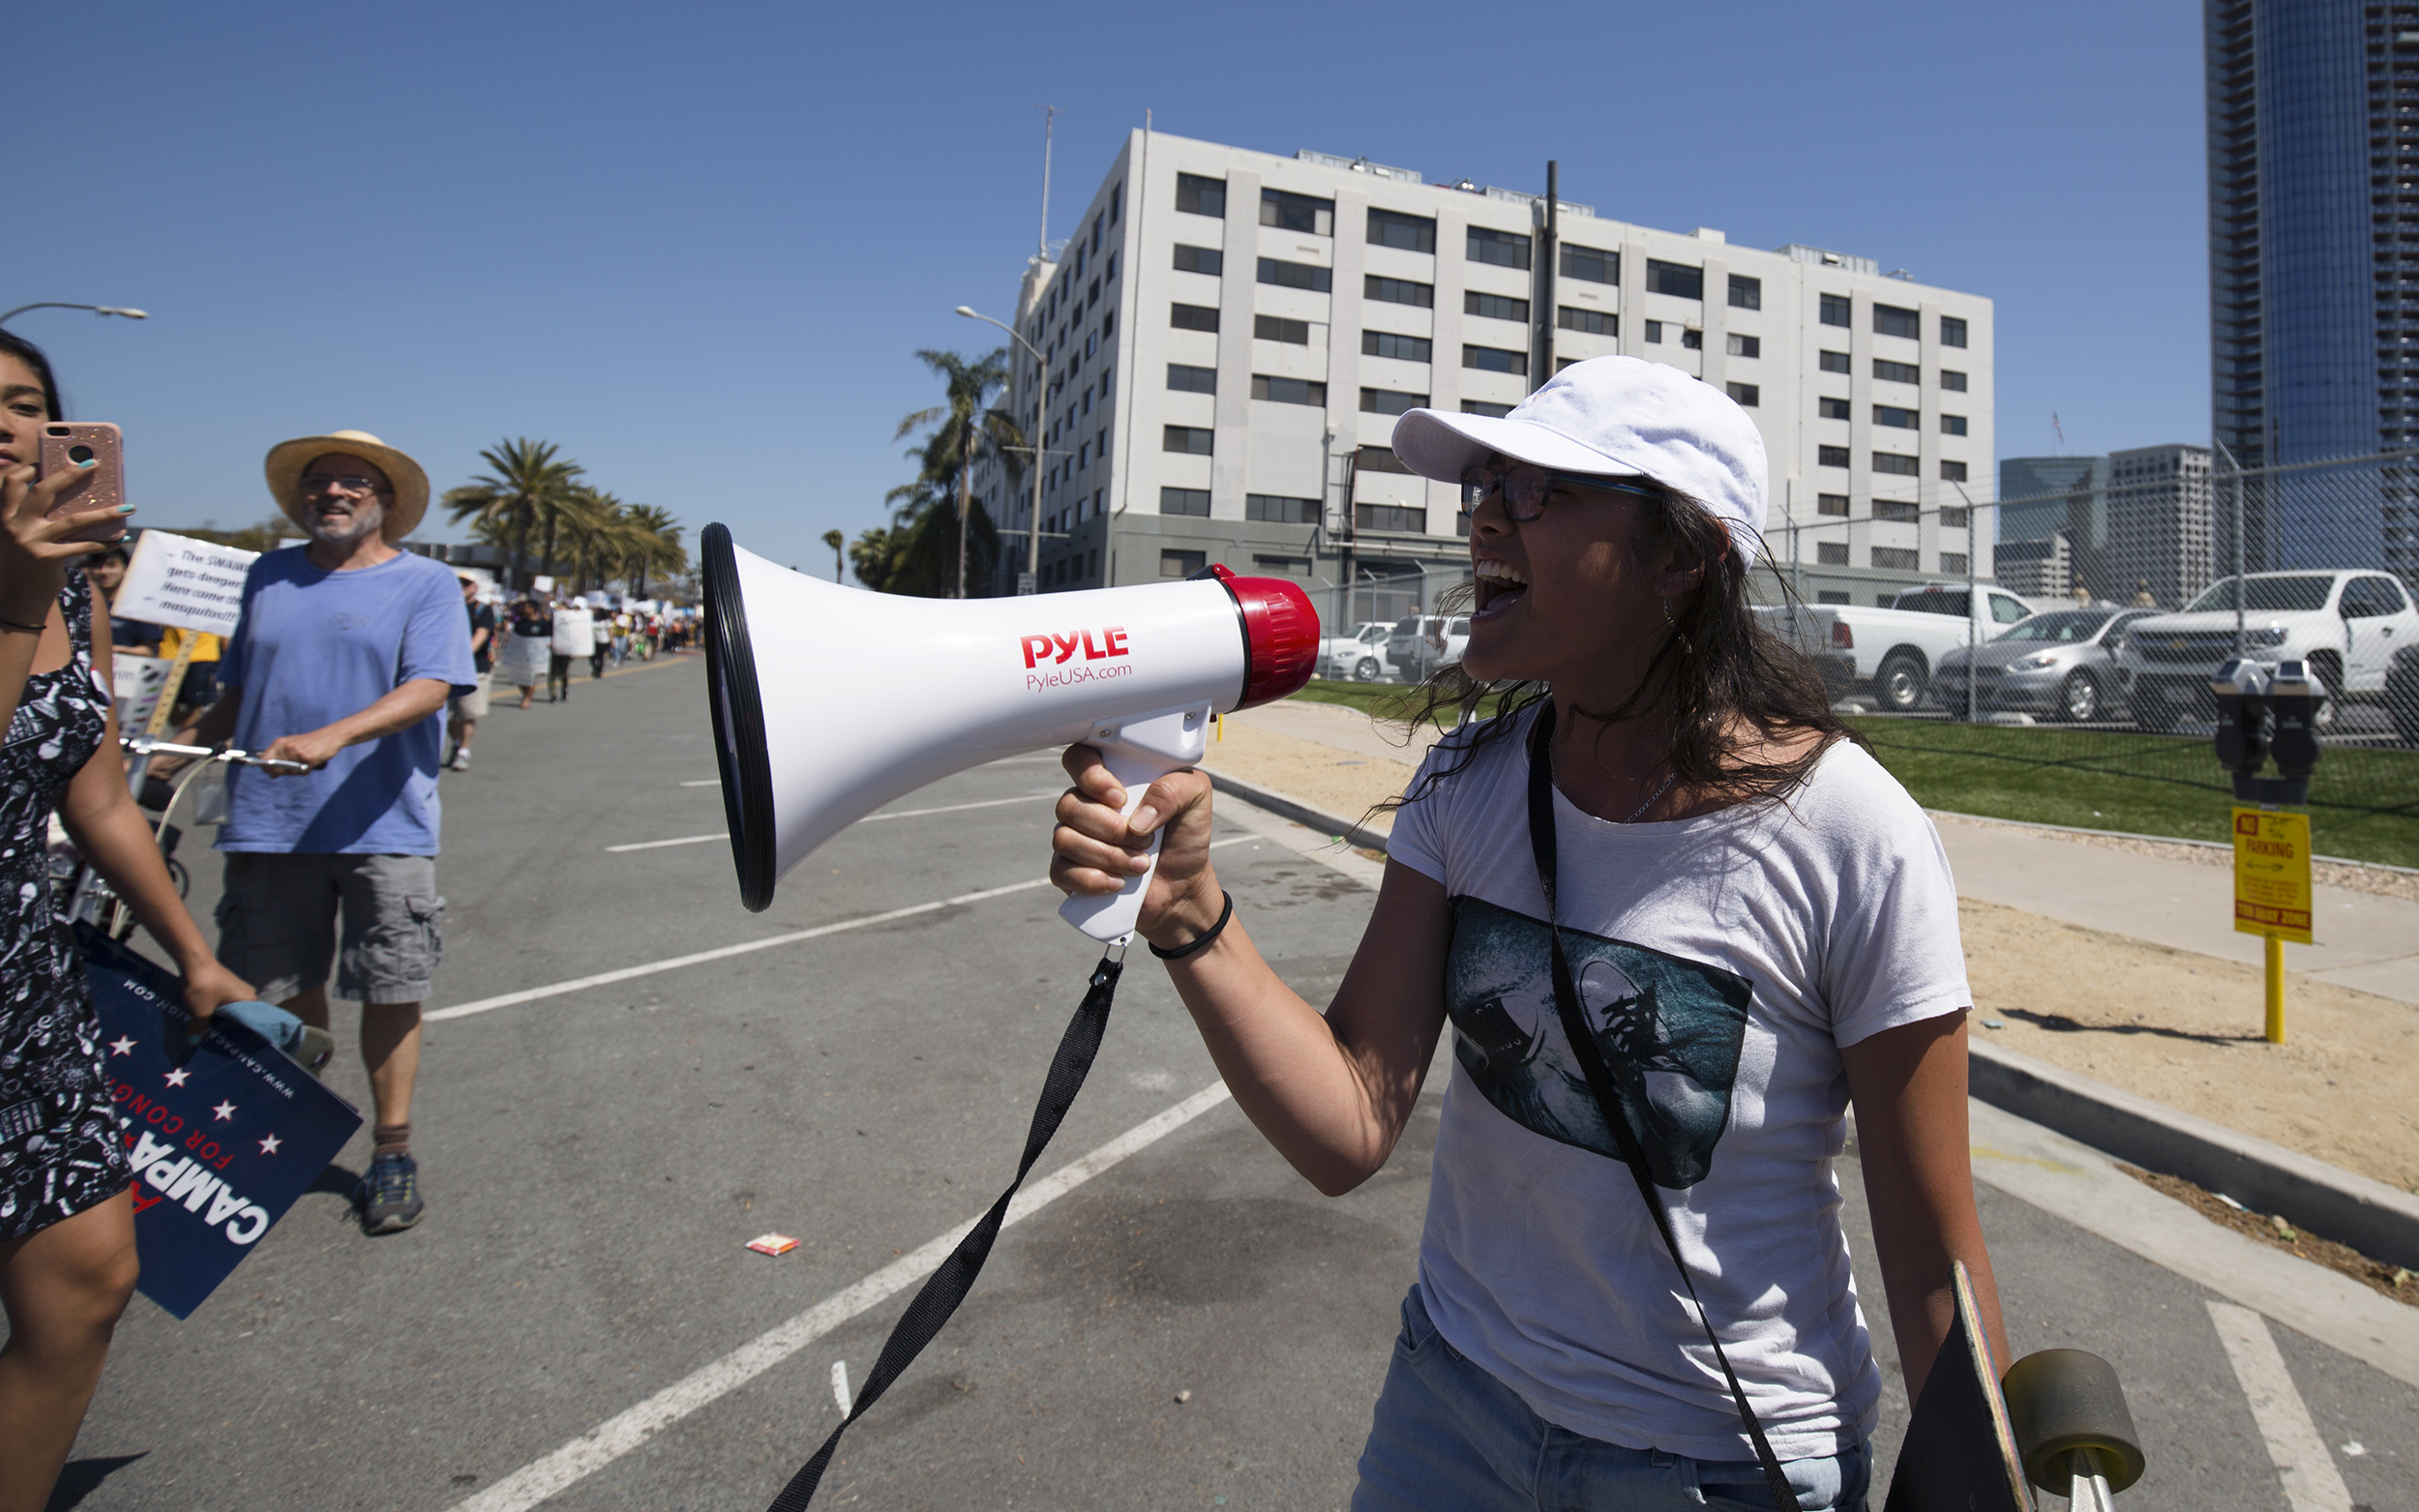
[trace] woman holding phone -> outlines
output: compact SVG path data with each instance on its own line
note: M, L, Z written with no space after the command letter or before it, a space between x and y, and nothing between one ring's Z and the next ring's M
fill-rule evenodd
M1851 1104L1882 1275L1910 1398L1917 1395L1954 1315L1954 1262L1971 1271L1990 1343L2006 1357L1991 1274L1974 1206L1965 1124L1965 976L1946 853L1922 811L1834 715L1811 665L1766 631L1748 608L1747 579L1765 512L1766 458L1754 422L1717 390L1673 369L1617 356L1573 364L1503 418L1412 410L1397 423L1392 447L1413 472L1465 486L1475 602L1465 657L1431 683L1429 709L1460 703L1463 723L1435 747L1398 805L1384 881L1357 957L1324 1016L1288 989L1257 953L1211 866L1210 783L1190 770L1155 782L1126 822L1119 786L1088 747L1068 751L1052 876L1068 893L1107 894L1140 870L1148 835L1165 836L1140 919L1240 1107L1282 1155L1325 1193L1348 1192L1383 1166L1409 1121L1441 1032L1454 1031L1418 1273L1360 1464L1356 1512L1429 1507L1862 1508L1881 1388L1850 1269L1834 1175Z
M131 505L50 514L75 475L35 476L42 427L62 417L56 383L41 349L0 330L0 706L14 711L0 757L0 1296L11 1329L0 1358L0 1512L40 1512L75 1438L137 1271L129 1167L108 1089L99 1024L75 943L54 917L45 845L47 820L55 809L78 848L181 966L188 1005L204 1019L224 1003L254 997L252 988L220 966L175 891L152 834L126 788L110 704L110 644L105 615L79 564L106 544L69 536L131 512Z

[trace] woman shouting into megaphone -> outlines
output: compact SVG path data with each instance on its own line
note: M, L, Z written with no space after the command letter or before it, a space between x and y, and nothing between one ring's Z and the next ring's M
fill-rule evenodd
M1572 365L1503 418L1412 410L1395 427L1393 450L1414 471L1466 488L1474 600L1467 651L1428 685L1428 712L1456 703L1464 714L1396 802L1385 878L1359 952L1324 1015L1284 985L1251 945L1248 898L1229 899L1210 861L1210 784L1190 769L1158 780L1126 820L1123 793L1090 747L1068 751L1052 877L1067 893L1108 894L1141 872L1151 832L1164 842L1140 918L1238 1102L1269 1142L1325 1194L1349 1192L1383 1167L1409 1121L1442 1031L1454 1034L1419 1269L1359 1467L1356 1510L1534 1508L1571 1495L1622 1507L1863 1507L1881 1390L1847 1256L1834 1173L1852 1103L1882 1278L1912 1400L1954 1319L1953 1263L1971 1270L1993 1349L2007 1356L1968 1165L1964 1017L1970 1004L1949 863L1929 820L1830 709L1817 670L1751 613L1747 584L1765 513L1767 460L1753 421L1717 389L1671 368L1611 356Z

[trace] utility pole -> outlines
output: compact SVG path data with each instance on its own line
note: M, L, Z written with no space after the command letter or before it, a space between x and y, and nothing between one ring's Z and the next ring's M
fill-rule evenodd
M975 431L974 423L971 415L963 426L958 469L958 543L955 597L962 600L967 597L966 588L969 524L971 514L971 477Z
M1556 280L1558 268L1558 160L1548 160L1543 214L1538 221L1541 227L1533 284L1534 293L1531 392L1553 376Z

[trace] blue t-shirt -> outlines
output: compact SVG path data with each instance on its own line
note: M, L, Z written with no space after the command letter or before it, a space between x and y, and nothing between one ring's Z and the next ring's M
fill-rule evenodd
M225 686L243 690L233 745L257 752L282 736L311 732L370 706L406 681L432 678L466 694L476 686L458 578L443 565L406 551L371 568L330 573L310 563L304 546L265 552L248 570L238 627L225 645L219 675ZM437 854L440 819L437 786L444 724L443 705L425 720L400 733L346 748L317 773L272 778L254 768L229 768L227 818L216 843L221 850L251 852Z

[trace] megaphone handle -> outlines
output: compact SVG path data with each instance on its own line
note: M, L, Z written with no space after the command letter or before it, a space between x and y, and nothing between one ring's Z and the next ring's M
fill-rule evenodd
M1127 794L1121 813L1130 817L1154 780L1194 763L1204 752L1210 708L1205 705L1124 722L1120 727L1095 729L1088 741L1101 752L1103 762ZM1060 908L1060 915L1091 938L1110 943L1128 941L1134 932L1144 895L1155 872L1162 833L1154 830L1145 851L1150 867L1130 878L1117 895L1069 897Z

